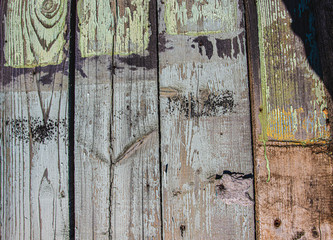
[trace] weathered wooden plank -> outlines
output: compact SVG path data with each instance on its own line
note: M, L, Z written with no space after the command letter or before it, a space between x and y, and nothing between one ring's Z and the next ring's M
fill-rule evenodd
M160 62L161 149L163 176L162 180L163 190L163 226L165 239L254 239L254 210L253 206L251 136L249 96L247 77L247 65L243 9L243 1L229 1L225 0L213 1L170 1L159 3L159 26Z
M105 57L90 59L81 59L77 54L77 70L75 86L75 169L75 211L76 239L108 239L110 226L110 201L109 197L110 193L110 166L111 162L110 149L110 132L112 101L112 91L111 74L109 70L105 71L110 58Z
M92 1L80 0L78 4L78 36L79 48L77 62L75 115L76 113L75 172L76 183L75 188L76 196L76 236L80 239L159 239L161 235L160 197L159 143L157 87L156 15L156 5L154 1L143 0L139 1Z
M332 193L332 154L329 146L331 137L328 115L328 101L329 95L325 95L325 87L322 81L320 62L316 40L312 7L313 1L247 1L249 54L250 60L253 112L256 198L257 238L263 239L332 239L332 206L333 200Z
M68 139L67 118L68 106L67 102L68 64L67 60L68 48L68 1L23 1L9 0L1 2L0 15L1 20L0 61L0 71L1 87L0 95L1 177L1 239L68 239L69 223L68 190Z

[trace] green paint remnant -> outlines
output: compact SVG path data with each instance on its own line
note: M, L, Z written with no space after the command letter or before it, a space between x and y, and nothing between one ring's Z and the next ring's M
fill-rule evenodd
M144 55L148 45L151 32L149 28L149 0L134 0L122 3L117 6L115 1L101 1L79 0L78 4L79 34L79 46L82 57L89 57L99 55L110 55L114 54L125 55L129 55L133 53ZM115 38L115 44L113 42Z
M5 17L5 42L4 46L5 66L20 68L31 68L39 66L43 66L60 64L66 57L64 53L65 42L65 35L67 28L66 22L67 16L67 0L28 0L24 1L20 0L13 0L8 1L7 10Z
M261 98L262 110L259 117L262 129L261 128L260 141L267 141L274 140L286 142L319 142L330 139L330 131L329 127L326 123L326 116L322 111L327 108L327 102L325 96L324 85L321 79L311 67L307 58L302 40L295 34L291 28L292 20L289 13L285 8L281 1L257 0L259 38L261 87Z
M181 34L195 36L219 33L230 33L239 30L242 19L242 13L238 6L238 0L218 0L214 1L198 0L191 1L173 0L166 0L165 18L166 32L171 35Z
M258 27L259 33L260 66L261 86L261 104L259 116L261 127L261 132L258 140L264 144L264 152L268 174L268 182L270 178L269 160L266 151L266 146L269 141L277 141L303 145L315 143L324 143L330 140L330 130L326 121L327 117L325 110L327 107L324 85L317 73L311 67L304 48L304 43L300 37L291 29L292 19L289 12L281 1L261 0L257 0Z

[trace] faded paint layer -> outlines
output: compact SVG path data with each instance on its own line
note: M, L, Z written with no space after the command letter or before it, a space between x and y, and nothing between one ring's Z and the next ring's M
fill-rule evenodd
M67 11L67 0L29 0L25 1L17 0L8 1L7 12L5 18L5 42L4 49L5 61L5 66L9 66L18 68L23 67L30 68L38 66L42 66L59 64L64 60L65 56L63 49L65 45L65 36L67 27L66 23Z
M223 32L226 33L232 33L238 29L242 21L242 12L239 8L238 0L220 0L216 1L196 0L192 1L176 0L166 0L165 16L166 32L172 35L180 34L191 35L204 35Z
M261 139L264 143L268 140L293 141L306 143L316 141L326 140L330 138L330 132L325 111L327 104L325 97L324 85L318 75L313 69L317 58L314 54L307 56L302 42L300 38L296 36L291 27L292 21L291 17L284 5L278 1L274 2L266 0L261 0L257 3L258 8L261 78L261 100L260 119L262 130ZM311 37L314 33L310 26L309 39L313 42L310 46L315 49L315 40ZM299 6L299 15L303 14L302 6ZM309 19L311 26L311 15ZM278 39L277 32L280 32ZM310 50L314 53L314 49Z
M149 29L149 0L117 1L101 1L79 0L77 4L79 24L79 46L82 57L87 57L99 55L113 55L111 54L128 55L134 53L143 55L148 46L149 41L149 37L151 33Z

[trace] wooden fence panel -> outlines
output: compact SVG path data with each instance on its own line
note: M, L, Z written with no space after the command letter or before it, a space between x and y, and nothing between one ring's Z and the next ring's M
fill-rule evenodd
M69 225L68 188L68 150L68 98L67 94L68 82L68 53L69 5L67 0L61 1L31 1L8 0L1 2L0 14L1 24L1 31L0 77L1 81L0 102L1 170L1 230L0 234L2 239L68 239Z
M330 148L331 134L329 124L327 103L330 96L325 94L325 87L323 83L318 48L316 41L314 16L312 12L314 1L277 1L259 0L256 5L256 11L254 1L247 1L249 51L251 70L251 81L253 92L252 104L253 114L255 161L255 170L257 234L258 239L332 239L332 205L333 201L332 190L332 154Z
M331 58L331 0L320 1L282 0L245 0L247 25L243 0L218 0L214 1L188 0L117 0L79 0L72 4L77 6L77 10L75 34L75 69L69 69L69 10L70 0L5 0L0 3L0 89L1 199L0 236L4 239L69 239L69 232L75 233L76 239L255 239L253 175L255 171L257 239L331 239L333 221L332 130L330 123L332 113L332 70L328 63ZM75 78L74 95L75 107L74 132L69 132L69 95L68 84L74 70ZM75 195L75 225L69 211L69 194ZM250 101L252 106L253 144L255 169L252 160ZM69 169L69 161L73 153L76 167ZM248 62L250 76L251 102L249 98ZM315 35L316 27L321 28L321 34ZM70 178L75 173L75 188Z
M163 198L163 219L164 239L254 239L254 215L252 177L251 131L246 49L244 11L243 1L195 1L169 0L159 2L159 42L161 129L161 150Z
M157 83L156 14L156 5L154 1L145 0L129 1L103 1L79 0L78 5L78 46L76 68L75 105L75 175L76 236L80 239L157 239L161 238L159 144Z

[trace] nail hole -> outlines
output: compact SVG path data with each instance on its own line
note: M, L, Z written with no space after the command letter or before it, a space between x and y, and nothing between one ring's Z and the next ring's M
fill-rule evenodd
M277 219L274 220L274 226L275 228L279 228L281 224L281 220L277 218Z

